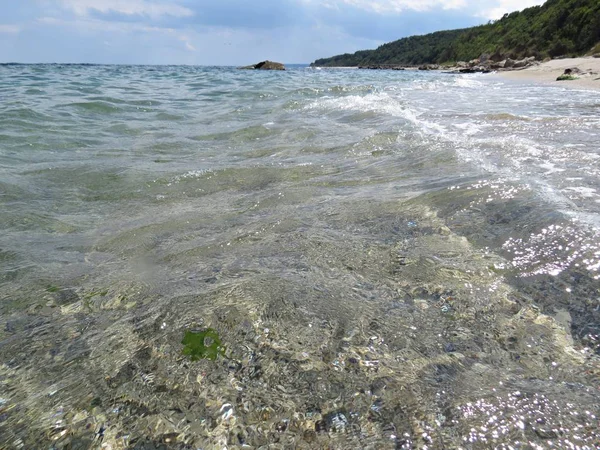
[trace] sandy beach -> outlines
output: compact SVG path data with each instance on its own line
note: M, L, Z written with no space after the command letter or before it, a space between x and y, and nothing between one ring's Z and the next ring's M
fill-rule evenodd
M521 70L497 72L501 77L516 80L526 80L557 85L568 87L600 90L600 58L586 57L581 57L577 58L556 59L531 67ZM579 79L566 81L556 81L557 78L564 73L565 69L578 69L582 72L574 75Z

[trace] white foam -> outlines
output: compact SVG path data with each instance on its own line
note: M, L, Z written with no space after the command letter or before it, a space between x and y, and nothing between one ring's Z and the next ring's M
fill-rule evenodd
M399 117L404 119L416 126L419 131L429 134L442 134L446 132L446 127L435 122L423 119L424 111L420 111L407 105L405 102L401 101L401 97L393 97L386 92L363 95L353 95L335 98L325 98L311 103L306 106L307 110L316 109L334 112L334 111L340 111L373 112L395 117Z
M556 173L564 172L567 169L561 168L557 168L557 167L554 163L550 162L544 162L537 165L541 168L545 170L544 175L548 175Z
M412 125L419 134L427 136L427 140L435 149L443 145L455 150L458 159L478 166L482 169L522 185L529 185L543 200L554 204L559 211L566 211L573 218L581 208L573 201L574 196L593 199L598 194L589 190L564 190L564 176L573 175L573 160L588 167L587 176L600 176L600 171L597 166L598 153L587 151L587 144L566 139L557 133L570 134L574 128L582 132L589 129L590 121L557 116L551 102L552 98L533 99L532 92L525 92L521 95L513 92L506 106L514 109L491 109L494 120L488 120L486 114L490 112L490 106L502 101L497 95L506 95L506 86L480 76L465 76L434 77L424 76L407 83L397 83L374 92L356 92L352 95L322 98L307 105L306 110L318 110L330 114L347 111L367 112L400 118ZM584 219L589 225L599 223L600 219L587 214ZM490 87L502 87L500 93L490 91ZM514 117L531 119L515 122Z
M566 191L575 193L582 197L589 198L597 197L598 195L596 189L591 188L582 186L578 187L570 187L563 189Z
M469 88L480 88L484 86L484 83L474 78L472 74L468 76L464 75L454 79L454 85L458 87Z
M462 131L465 135L470 136L481 133L482 130L480 126L474 123L470 122L462 122L464 123L460 123L454 124L454 126Z

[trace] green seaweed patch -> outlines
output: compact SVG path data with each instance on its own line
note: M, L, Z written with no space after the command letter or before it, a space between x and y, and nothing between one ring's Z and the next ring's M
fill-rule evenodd
M58 292L61 289L57 286L53 285L49 285L46 289L47 292L52 293Z
M89 300L97 296L101 296L104 297L108 295L108 290L103 290L105 291L92 291L86 294L84 297L85 300Z
M186 330L182 343L184 347L181 354L188 356L193 362L202 359L216 360L219 355L224 356L225 349L222 345L222 343L217 331L213 329L209 328L203 331L197 332Z
M569 81L578 79L578 78L572 75L566 74L562 74L564 75L560 75L557 79L557 81Z

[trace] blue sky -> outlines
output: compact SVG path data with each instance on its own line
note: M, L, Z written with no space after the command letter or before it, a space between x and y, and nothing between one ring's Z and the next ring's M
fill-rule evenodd
M77 62L96 63L237 65L254 63L266 59L290 63L307 63L319 58L357 50L375 48L383 43L411 35L480 24L501 17L504 13L543 3L541 0L245 0L0 0L0 62Z

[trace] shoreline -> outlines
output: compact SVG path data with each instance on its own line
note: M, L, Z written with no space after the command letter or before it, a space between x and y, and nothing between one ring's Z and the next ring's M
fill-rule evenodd
M534 62L523 68L491 70L488 66L476 67L472 73L484 73L500 79L519 81L527 81L547 85L600 91L600 58L588 56L584 57L557 59L544 62ZM461 66L446 68L439 67L424 69L414 66L373 65L372 67L347 66L341 67L322 67L316 66L311 68L317 70L324 69L383 70L416 71L420 70L441 72L458 74ZM557 78L565 73L565 69L571 69L576 79L572 80L557 81Z
M600 58L588 57L557 59L535 65L524 69L500 71L495 72L494 76L508 80L521 81L528 81L560 87L588 89L600 91ZM558 81L555 80L564 73L565 69L577 69L581 72L574 75L578 78L574 80Z

